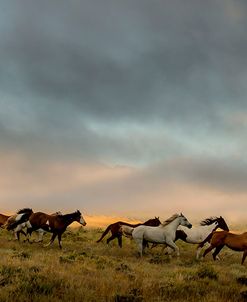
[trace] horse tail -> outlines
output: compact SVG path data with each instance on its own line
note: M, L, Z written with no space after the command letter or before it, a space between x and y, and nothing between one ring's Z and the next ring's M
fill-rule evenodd
M99 237L101 238L96 241L98 244L107 234L110 230L112 225L109 225L103 233L101 237Z

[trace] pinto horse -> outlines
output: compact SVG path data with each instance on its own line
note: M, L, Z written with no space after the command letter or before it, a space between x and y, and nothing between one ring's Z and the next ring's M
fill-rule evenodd
M17 213L8 217L3 227L10 231L11 230L13 230L14 231L15 239L18 240L20 239L20 233L24 234L26 237L26 233L21 229L23 228L19 226L21 225L27 221L32 213L33 213L32 209L28 208L24 208L22 209L17 211Z
M213 259L216 260L216 257L221 250L225 245L231 249L235 251L242 251L244 252L242 258L241 264L243 265L246 257L247 255L247 232L240 234L234 234L226 231L223 231L219 232L214 232L211 239L210 244L211 244L209 248L204 251L203 257L205 257L207 253L208 253L215 248L215 250L213 253Z
M24 208L22 209L17 211L17 213L9 217L6 222L4 226L7 230L13 230L20 224L27 221L32 213L33 213L33 210L30 208Z
M111 230L111 234L112 234L107 240L107 244L109 244L109 242L116 238L118 239L118 244L121 249L122 245L122 235L123 235L121 227L124 225L124 226L128 226L132 228L138 227L138 226L142 225L153 226L157 226L161 224L159 217L155 217L154 219L150 219L143 223L133 224L128 223L120 221L114 223L109 225L103 233L101 237L97 241L98 244Z
M177 231L176 234L176 240L180 239L181 240L188 243L193 244L198 244L196 251L196 258L199 259L201 249L202 249L205 244L209 244L209 243L214 231L215 231L219 228L226 231L230 231L223 217L221 216L219 217L211 217L206 219L201 222L199 226L196 226L190 229L186 228L182 226L179 226Z
M18 232L21 232L26 235L26 233L22 230L26 228L26 222L23 223L21 223L16 227L15 231L18 235ZM46 232L42 229L40 229L36 230L36 231L39 235L38 239L34 242L41 242L43 241L43 237L45 233ZM52 213L51 216L59 215L63 215L62 214L59 210L58 212ZM19 238L18 239L19 241Z
M49 215L45 213L41 212L37 212L32 214L29 218L29 220L26 224L27 228L28 240L29 242L32 232L39 229L52 233L52 236L49 243L44 246L48 246L51 245L54 241L57 236L58 238L59 247L62 248L61 239L62 234L64 233L66 229L71 223L76 221L85 227L86 223L82 215L78 209L77 211L69 214L61 215Z

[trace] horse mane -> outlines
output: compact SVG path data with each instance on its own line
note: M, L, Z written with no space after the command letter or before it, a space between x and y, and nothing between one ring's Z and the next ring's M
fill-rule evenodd
M17 214L20 214L28 212L32 212L34 211L30 208L22 208L24 209L19 209L17 212Z
M179 217L179 213L178 215L177 213L173 215L162 223L162 226L165 226L169 224L177 218Z
M217 221L218 219L218 217L210 217L208 218L207 218L201 221L200 224L202 226L210 225Z
M66 214L59 214L55 216L57 216L61 218L65 218L65 219L81 215L81 212L78 210L72 213Z

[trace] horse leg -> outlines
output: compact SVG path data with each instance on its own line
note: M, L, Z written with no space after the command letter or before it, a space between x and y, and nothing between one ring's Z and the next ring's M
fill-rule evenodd
M27 234L22 230L18 231L16 231L15 233L15 237L19 242L20 240L20 234L22 234L26 237Z
M30 241L33 230L32 226L31 228L27 228L27 233L26 240L24 241L28 241L30 243L32 242Z
M180 256L180 252L178 246L171 240L167 240L166 243L167 246L171 248L172 249L168 249L168 255L170 256L172 252L172 250L175 251L178 257Z
M217 256L224 246L225 245L221 245L217 246L212 254L213 255L213 259L216 260L217 260Z
M26 232L25 232L22 230L21 230L17 233L22 234L25 236L27 235Z
M203 258L211 251L216 247L212 245L211 245L204 251L203 256Z
M109 244L109 242L113 240L119 236L115 234L112 234L107 240L107 244Z
M39 235L37 240L34 242L38 243L43 241L43 236L45 231L42 229L38 229L37 231Z
M199 243L196 249L196 258L198 261L200 257L200 253L205 243L204 241L200 243Z
M15 241L16 240L18 240L19 242L20 238L20 233L24 234L26 237L26 233L22 230L25 226L25 223L24 225L22 224L18 225L14 230Z
M122 235L120 234L119 233L117 237L118 239L118 244L121 249L122 247Z
M58 233L58 241L60 249L62 249L62 243L61 238L62 234L60 233Z
M141 238L134 238L134 239L136 243L138 248L139 256L142 257L143 253L143 239Z
M245 250L243 254L242 260L241 263L243 265L246 257L247 255L247 250Z
M53 233L51 238L48 244L44 245L44 247L47 247L51 245L54 241L57 235L57 233Z

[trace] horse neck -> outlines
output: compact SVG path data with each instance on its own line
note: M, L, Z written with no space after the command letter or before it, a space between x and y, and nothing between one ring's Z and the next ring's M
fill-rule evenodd
M68 214L60 216L62 219L66 227L76 220L75 216L72 214ZM54 217L56 217L55 215Z
M167 225L163 227L167 230L174 231L174 233L175 233L177 229L180 224L180 222L178 218L175 219Z
M158 226L157 222L154 220L151 220L147 221L145 223L141 224L138 225L154 226Z

